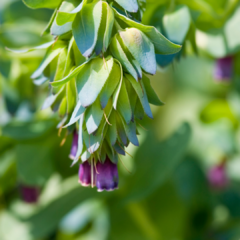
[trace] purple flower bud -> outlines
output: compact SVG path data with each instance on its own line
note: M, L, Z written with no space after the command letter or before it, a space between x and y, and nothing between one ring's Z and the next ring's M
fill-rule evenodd
M32 203L36 203L38 202L39 194L39 188L37 187L33 187L22 185L20 186L20 190L22 197L23 201L27 203L34 204Z
M226 173L225 164L221 164L216 166L215 166L209 170L208 175L208 180L211 186L216 189L221 189L225 188L228 184L228 178Z
M91 164L87 161L86 161L81 164L80 163L79 172L79 183L81 183L81 185L86 187L91 185L91 184L94 185L95 187L95 171L93 168L93 184L92 184L91 173Z
M75 157L77 153L78 147L78 133L75 131L74 130L73 137L72 145L69 157L70 159L74 160Z
M227 57L218 59L217 60L215 66L214 75L215 79L219 81L228 81L232 78L233 70L233 58L230 56Z
M98 189L99 193L100 192L104 190L109 191L113 191L113 190L118 188L118 173L117 164L112 163L110 159L107 157L104 163L101 163L99 160L96 167L96 185Z

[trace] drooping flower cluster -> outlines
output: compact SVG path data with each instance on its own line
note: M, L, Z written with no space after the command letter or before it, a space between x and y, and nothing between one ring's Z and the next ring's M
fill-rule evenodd
M111 191L118 188L118 173L117 164L113 163L108 157L105 158L107 159L103 162L98 161L95 166L94 164L95 164L94 160L90 161L86 161L79 165L79 182L81 185L86 187L91 186L93 187L96 186L99 192L104 191L102 190ZM76 150L78 145L78 134L75 132L73 136L73 140L71 149L70 158L74 159L76 154Z
M117 164L114 163L108 158L107 157L104 163L102 163L98 161L95 167L90 163L87 161L83 162L85 163L80 164L79 171L79 181L82 185L83 186L92 186L92 187L96 186L99 192L104 191L102 190L111 191L118 188L118 173Z
M124 148L131 143L138 146L137 129L137 123L146 115L151 118L153 117L149 104L163 105L154 91L146 74L155 74L157 69L155 54L173 54L178 52L182 47L169 41L153 27L143 25L133 19L141 17L144 8L144 4L139 5L137 0L124 1L124 0L109 1L70 0L61 2L45 31L51 33L54 37L54 41L37 47L34 49L47 49L45 57L37 70L33 73L32 77L37 85L42 84L49 80L51 91L50 95L43 104L43 108L51 107L53 111L58 111L61 120L60 127L66 127L69 133L74 132L73 146L70 155L75 165L81 159L79 174L82 185L89 185L91 176L91 185L96 185L99 191L116 189L118 184L118 174L117 170L118 154L126 155ZM119 10L125 10L127 16L120 14ZM32 1L27 1L30 7Z

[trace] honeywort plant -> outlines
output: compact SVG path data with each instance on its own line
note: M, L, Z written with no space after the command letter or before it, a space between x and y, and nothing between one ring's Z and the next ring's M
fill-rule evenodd
M75 135L70 156L73 160L72 166L80 160L82 164L80 167L80 182L84 185L96 185L99 191L116 189L118 185L118 175L117 170L118 154L125 155L125 148L131 143L138 147L137 128L138 122L146 115L153 119L150 104L161 106L163 104L154 91L147 76L155 74L157 66L154 54L176 54L182 47L171 42L160 33L156 28L139 23L145 7L145 1L129 0L104 1L98 0L76 0L62 1L24 0L25 4L32 8L56 8L43 34L52 34L54 40L29 50L22 50L16 51L21 53L37 49L46 49L46 54L37 70L30 76L38 86L48 81L51 89L50 95L43 104L43 108L51 107L53 111L57 111L61 119L58 128L67 128L68 132ZM81 180L84 175L85 181Z

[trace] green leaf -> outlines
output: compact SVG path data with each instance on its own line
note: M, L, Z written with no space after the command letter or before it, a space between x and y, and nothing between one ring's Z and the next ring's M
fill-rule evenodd
M74 160L71 166L75 165L78 162L79 158L83 151L84 146L83 139L83 122L84 116L85 115L81 114L79 120L78 138L78 147L76 155Z
M100 136L103 140L107 131L107 126L110 124L107 122L107 118L108 120L110 116L113 109L112 105L113 105L112 99L110 98L107 105L104 110L104 113L105 117L103 118L102 119L100 124L97 130L94 134L94 135L99 136Z
M136 92L144 109L144 110L148 117L153 118L152 111L151 113L151 108L150 108L147 96L146 91L143 84L141 86L141 82L139 82L139 83L135 81L131 75L127 74L126 73L126 78L129 80Z
M106 27L104 35L103 44L103 50L106 51L107 51L108 47L109 46L112 34L112 30L114 22L114 13L112 9L107 3L103 2L103 7L106 7L107 11Z
M76 83L75 79L70 80L67 84L66 88L67 104L67 114L69 114L73 112L75 108L77 101L77 92Z
M67 100L66 95L62 100L59 107L58 112L59 116L62 117L66 115L67 111Z
M63 43L59 42L58 44L55 44L54 48L49 48L45 56L37 70L32 74L31 78L34 79L40 77L45 69L59 54L65 46L64 47Z
M42 186L46 182L53 172L54 170L53 166L51 150L51 146L48 140L48 143L21 144L18 144L15 149L16 153L17 167L17 171L19 175L19 179L25 184L32 186Z
M87 130L89 134L91 134L96 131L100 124L101 120L103 116L103 110L101 108L100 101L98 98L88 109L87 107L85 118Z
M72 28L73 34L78 47L83 56L88 57L91 55L95 47L97 40L99 27L100 27L102 12L102 5L101 1L96 3L96 2L89 4L83 4L82 10L78 13L77 14L74 21L73 20Z
M141 103L138 97L137 98L137 99L134 111L134 116L136 119L143 120L145 113Z
M122 155L125 156L125 152L123 148L124 147L120 147L118 141L113 147L114 149L117 153Z
M60 90L59 90L57 94L50 94L45 100L43 104L41 109L43 110L48 108L54 104L54 103L60 95L64 95L63 94L64 87Z
M137 12L138 10L138 4L137 0L115 0L119 5L127 11L130 12Z
M128 95L125 84L125 78L124 81L122 83L121 89L119 95L117 103L117 110L123 117L128 125L132 118L132 113L131 106L129 100Z
M110 48L111 52L116 59L122 64L123 68L129 72L137 81L138 79L138 75L135 69L131 63L129 59L120 44L117 38L117 35L115 35L112 40L110 46Z
M81 65L88 60L83 56L79 50L75 41L74 39L73 43L73 47L72 45L74 57L75 63L76 66L80 66Z
M57 25L62 26L69 22L73 22L73 21L75 18L76 14L73 14L65 12L58 12L56 16L56 21Z
M191 134L191 130L189 125L185 123L168 139L163 142L159 142L153 134L153 131L149 133L147 137L144 142L138 150L135 157L138 159L138 163L136 166L136 172L127 180L128 186L127 197L126 201L138 201L147 197L157 189L163 183L164 183L173 172L176 167L179 163L187 149L190 140ZM144 173L140 170L144 168Z
M58 7L58 6L61 2L63 0L23 0L24 3L30 8L36 9L39 8L49 8L53 9Z
M67 58L66 56L65 62L64 73L63 75L64 77L68 75L74 66L75 65L73 52L73 48L74 38L72 37L68 45Z
M129 100L131 107L132 112L132 116L131 120L134 121L134 112L136 105L136 104L138 100L141 107L141 105L140 100L139 100L135 90L134 89L131 84L128 80L125 80L125 84L128 94ZM144 110L143 111L144 113Z
M51 17L47 25L43 31L41 35L44 36L48 34L50 34L50 32L51 28L56 16L58 9L56 8Z
M127 137L132 144L136 146L139 146L139 144L136 133L136 124L132 122L131 122L128 124L125 123L123 119L122 121Z
M150 82L149 78L145 75L143 75L142 82L146 91L146 92L148 99L149 103L153 104L154 105L161 106L165 104L158 98L158 97L151 85Z
M154 45L156 54L173 54L178 52L181 50L181 46L173 43L171 42L162 35L155 27L149 26L144 25L136 22L120 14L114 9L115 16L118 20L122 21L128 25L129 27L133 27L138 29L144 33L150 40Z
M55 72L55 76L54 77L53 82L56 81L60 80L64 77L64 73L66 62L67 54L67 50L65 47L60 53L58 57L57 67Z
M117 103L118 99L122 84L123 78L123 71L122 66L120 62L118 62L119 61L115 59L115 61L117 61L119 65L121 70L121 76L118 86L115 90L113 96L113 106L115 110L117 107Z
M110 142L112 146L116 143L117 139L117 129L116 118L115 113L116 115L115 111L112 111L111 115L110 116L109 121L111 125L108 127L107 136L108 137Z
M72 28L72 24L73 23L69 22L61 26L58 26L56 22L56 18L53 22L53 23L50 30L51 34L52 35L56 36L60 36L70 32Z
M127 136L124 128L123 123L120 116L119 117L119 113L118 115L116 111L115 117L116 115L116 120L117 130L118 136L120 140L124 145L125 146L127 146Z
M18 141L26 140L30 140L39 138L45 135L53 129L56 123L54 119L51 119L47 120L36 121L22 122L13 122L8 124L2 128L2 136L5 136Z
M99 96L102 109L104 109L106 106L110 98L113 94L113 93L117 86L120 81L122 73L121 72L121 68L118 63L114 60L113 66L110 73L108 78Z
M132 55L138 62L145 72L155 75L157 67L156 62L154 46L145 34L144 34L139 30L135 28L130 28L120 32L119 33L124 43Z
M86 130L84 131L83 132L83 136L84 142L86 146L89 153L92 154L98 150L99 149L101 140L102 140L101 135L98 135L96 136L92 134L90 136Z
M25 53L30 52L36 50L46 49L53 45L55 41L50 41L52 42L45 43L39 46L33 47L34 48L20 50L7 48L6 49L12 52L17 53Z
M54 101L51 105L51 107L52 111L54 111L55 112L59 110L60 105L62 101L65 97L66 93L66 86L64 86L59 90L59 94L55 94L57 95Z
M114 20L114 15L113 11L110 7L106 2L102 2L102 17L100 27L98 33L98 37L95 49L95 51L97 55L101 52L103 53L106 52L110 42Z
M56 21L57 25L61 26L69 22L72 22L75 18L77 13L81 11L83 4L83 2L81 2L77 7L70 12L65 12L67 11L61 12L63 11L58 11L56 18Z
M183 5L178 5L174 11L169 13L165 14L163 18L163 24L166 35L170 40L176 43L183 43L189 30L191 22L191 16L188 7Z
M141 67L139 63L133 56L125 44L120 36L120 33L116 35L117 39L119 42L123 50L127 57L127 58L132 65L136 72L139 80L140 79L142 78L142 71ZM154 56L155 58L155 55Z
M79 99L77 102L77 105L76 105L71 117L70 120L67 125L63 126L66 127L70 126L79 120L84 112L85 112L85 108L81 105L81 101Z
M57 87L63 85L69 81L73 78L77 76L84 68L87 63L93 59L88 59L90 60L83 63L83 64L77 67L70 72L67 76L62 79L58 81L53 82L51 83L53 87Z
M81 161L84 162L88 160L91 156L91 155L86 149L81 156Z
M97 40L95 48L95 52L97 56L98 55L102 52L105 52L103 46L104 35L105 33L106 28L107 14L107 10L105 6L108 4L106 3L107 4L103 4L103 1L102 3L101 1L102 5L101 22L99 27Z
M70 0L66 1L64 1L62 2L60 7L59 8L56 16L54 20L50 30L52 35L59 36L67 33L71 31L72 29L72 22L67 22L64 24L59 25L57 24L57 20L59 12L68 12L74 10L74 9L76 5L76 1Z
M91 61L92 62L87 63L85 68L83 72L77 76L77 87L79 95L79 98L82 104L82 106L86 107L90 105L95 101L102 89L110 74L114 61L112 57L108 57L106 60L106 66L102 58L96 58Z
M114 150L113 149L107 141L106 141L104 145L104 149L106 152L106 154L111 161L116 164L118 163L118 155L116 151Z

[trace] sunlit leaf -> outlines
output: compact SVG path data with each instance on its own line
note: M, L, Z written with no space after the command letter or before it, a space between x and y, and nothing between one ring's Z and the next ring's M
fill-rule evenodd
M124 43L131 53L135 59L136 59L143 69L145 71L153 75L156 73L156 67L157 69L155 55L154 46L150 40L139 30L135 28L130 28L123 31L119 33Z
M86 107L92 104L96 99L100 93L104 85L108 78L110 73L113 66L114 61L112 57L108 57L106 60L106 67L102 58L96 58L91 61L92 62L87 63L82 73L78 75L76 82L77 82L77 88L79 96L79 98L82 104L82 106Z
M88 57L91 55L95 47L97 40L98 32L100 25L101 21L102 9L102 3L100 2L93 2L95 3L87 4L83 4L82 10L78 13L77 14L73 23L72 28L74 37L78 47L83 56Z
M100 102L98 99L88 108L87 108L85 116L86 126L89 134L91 134L96 131L98 127L100 124L101 120L103 116L103 110L101 108Z
M138 29L144 33L150 40L154 45L156 53L159 54L171 54L179 52L181 50L181 46L178 45L171 42L167 39L154 27L150 26L146 26L142 24L136 22L122 15L115 10L115 17L121 21L125 22L129 27L133 27Z
M116 35L115 35L112 40L110 45L110 49L114 57L122 64L123 68L129 72L136 80L138 80L138 76L136 71L131 63L123 49L120 44L118 40Z
M126 10L130 12L137 12L138 10L138 4L137 0L115 0L118 4Z

